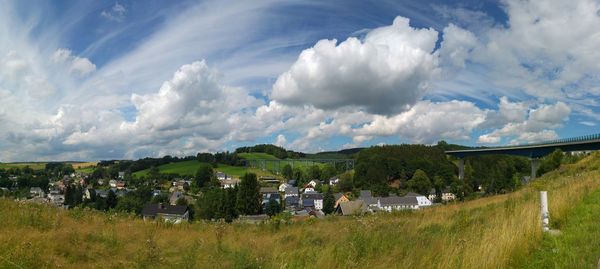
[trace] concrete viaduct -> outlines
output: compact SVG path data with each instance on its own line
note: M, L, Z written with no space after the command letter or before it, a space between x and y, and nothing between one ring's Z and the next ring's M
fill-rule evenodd
M536 174L539 164L540 158L545 156L559 149L565 152L585 151L600 150L600 134L593 134L579 137L569 138L533 144L518 145L512 146L495 147L445 151L445 153L459 159L459 179L464 180L464 157L497 154L502 154L524 156L529 158L531 162L531 179L536 178Z

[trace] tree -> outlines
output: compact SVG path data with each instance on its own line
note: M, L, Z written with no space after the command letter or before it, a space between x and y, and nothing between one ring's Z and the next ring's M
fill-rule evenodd
M252 173L246 173L242 178L239 187L237 195L236 208L239 214L248 215L253 215L260 214L262 208L261 203L260 188L259 184L257 180L256 174Z
M320 179L321 177L321 170L319 166L317 165L314 165L310 166L308 174L309 174L309 179Z
M536 173L538 176L558 168L562 162L563 156L564 158L564 153L559 149L557 149L549 155L543 158L541 164Z
M279 202L278 202L274 200L270 200L267 204L266 206L265 213L271 217L278 214L281 210L281 206L280 206Z
M297 186L303 186L305 182L305 177L304 172L299 168L297 167L293 169L293 179L295 179L297 183Z
M352 191L354 186L353 181L353 176L351 173L347 172L340 176L340 180L338 184L337 185L338 190L342 192L347 192Z
M409 187L415 191L419 193L424 195L428 195L432 185L430 180L427 175L423 170L419 169L417 169L413 175L413 176L408 182Z
M291 166L292 165L287 164L283 166L282 171L282 175L287 179L291 179L293 176L293 170Z
M199 168L197 170L195 177L195 183L198 188L204 187L208 182L209 184L211 180L214 176L213 170L211 166L207 164L201 164Z
M335 199L333 195L332 188L329 188L325 194L323 202L323 211L325 214L329 214L333 213L335 204Z
M445 181L441 177L436 175L435 177L434 175L433 184L435 189L436 195L434 202L440 202L441 200L442 193L445 187Z
M337 174L337 170L336 169L333 165L329 164L326 164L321 171L321 181L322 179L325 183L329 184L329 179L333 177Z
M111 190L110 189L107 195L106 202L107 209L115 208L118 202L116 194Z
M151 203L155 204L162 203L169 203L169 199L168 195L164 194L161 194L154 196L151 201Z
M219 188L210 188L205 190L197 201L198 217L208 220L216 219L218 214L218 209L221 203L221 193L223 190Z

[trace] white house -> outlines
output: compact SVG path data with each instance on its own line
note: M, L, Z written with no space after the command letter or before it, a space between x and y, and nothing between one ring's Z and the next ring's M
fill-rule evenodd
M315 191L314 187L308 184L307 184L304 189L303 192L306 193L315 192Z
M309 185L313 187L314 189L318 184L322 183L318 180L312 180L306 184Z
M238 179L228 179L220 182L221 186L225 189L229 188L233 188L237 185L239 184L240 180Z
M427 207L432 205L432 203L428 198L423 195L411 192L405 195L405 197L415 197L417 200L419 208L420 207Z
M333 186L339 183L339 179L340 181L339 177L336 176L329 179L329 183L332 187Z
M221 172L217 172L216 175L216 176L219 181L223 181L228 179L228 177L225 173Z
M39 187L31 187L30 190L30 195L33 197L37 197L44 198L45 196L45 192Z
M278 188L279 192L285 192L285 189L289 187L291 187L291 185L287 183L284 183L280 184Z
M57 206L62 206L64 203L65 198L64 195L60 194L60 192L56 190L52 190L48 195L48 200L52 203Z
M117 180L112 179L110 180L109 181L109 186L112 188L116 188L117 186Z

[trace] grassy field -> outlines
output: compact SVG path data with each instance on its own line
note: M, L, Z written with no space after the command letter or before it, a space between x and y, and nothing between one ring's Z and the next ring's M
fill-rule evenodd
M45 166L46 163L31 162L29 163L0 163L0 168L4 169L15 168L23 168L27 166L35 170L42 170L46 167Z
M317 162L312 161L309 159L302 159L304 160L296 161L282 160L278 163L274 162L265 162L265 166L261 168L261 164L257 163L251 164L261 169L255 169L260 170L264 169L272 173L276 173L282 169L285 165L289 165L295 168L299 168L306 172L307 172L309 167L316 165L322 168L325 164ZM264 153L239 153L238 156L244 159L253 160L251 159L274 160L281 160L274 156Z
M0 268L233 268L520 268L526 266L533 268L561 267L594 268L597 252L574 253L583 248L598 249L597 245L591 245L590 241L597 240L597 192L600 188L600 155L596 153L576 164L564 166L557 171L547 174L516 192L412 212L403 212L356 217L335 217L289 224L273 222L260 225L238 224L221 224L198 222L176 226L152 222L145 222L136 217L80 210L65 211L41 205L26 205L0 198ZM549 255L547 251L555 248L541 232L539 208L539 190L548 190L552 226L564 231L558 248L560 263L551 261L528 265L535 259ZM569 261L584 257L573 266ZM579 238L586 238L583 244Z
M246 159L260 159L275 160L279 160L278 158L272 155L265 153L240 153L237 155L241 158Z
M161 173L176 173L183 176L187 175L192 177L203 163L193 160L192 161L188 161L165 164L157 167ZM245 173L250 172L257 174L259 176L272 176L272 174L267 171L262 171L258 169L225 165L220 163L216 169L214 170L218 171L223 172L234 177L242 177ZM144 170L133 173L133 176L138 177L145 176L149 173L149 169Z

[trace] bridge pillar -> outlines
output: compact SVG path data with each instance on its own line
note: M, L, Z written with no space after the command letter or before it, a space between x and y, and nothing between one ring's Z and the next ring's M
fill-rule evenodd
M539 167L540 161L540 159L538 158L530 158L531 166L531 175L530 180L532 180L536 178L536 174Z
M461 157L458 161L458 166L459 170L458 175L459 180L464 181L464 159L462 158Z

